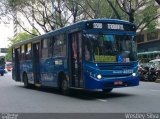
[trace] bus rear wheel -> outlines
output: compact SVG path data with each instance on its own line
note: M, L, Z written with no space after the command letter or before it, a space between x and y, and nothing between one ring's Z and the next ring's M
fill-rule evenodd
M60 86L61 93L64 95L69 95L70 91L68 84L68 80L66 79L62 79Z
M30 88L30 84L28 83L28 79L27 74L24 74L23 77L24 87L26 88Z
M3 74L5 73L1 73L1 76L5 75Z
M101 90L105 93L110 93L113 89L103 89Z

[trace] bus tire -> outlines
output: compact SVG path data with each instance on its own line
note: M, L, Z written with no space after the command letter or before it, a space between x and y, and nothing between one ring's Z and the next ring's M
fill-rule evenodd
M4 76L4 73L1 73L1 76Z
M103 89L101 90L105 93L109 93L114 89L110 88L112 89Z
M63 95L69 95L70 91L68 83L69 83L67 79L64 77L61 81L60 86L60 90Z
M28 78L26 73L24 73L23 76L24 87L26 88L30 88L30 84L28 82Z

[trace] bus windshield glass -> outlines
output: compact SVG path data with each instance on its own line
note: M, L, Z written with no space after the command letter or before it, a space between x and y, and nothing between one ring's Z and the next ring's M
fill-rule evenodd
M130 35L110 35L92 34L86 34L84 35L85 43L85 58L87 61L98 62L126 62L137 61L137 44L135 40L135 37Z

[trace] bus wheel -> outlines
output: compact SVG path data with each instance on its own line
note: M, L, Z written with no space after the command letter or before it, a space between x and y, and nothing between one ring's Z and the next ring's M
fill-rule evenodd
M25 88L29 88L30 84L29 86L27 74L24 74L23 77L24 86Z
M103 89L101 90L105 93L110 93L113 89Z
M62 79L60 87L61 91L62 94L65 95L69 95L70 89L69 91L68 83L67 79Z
M5 74L1 73L1 77L2 76Z

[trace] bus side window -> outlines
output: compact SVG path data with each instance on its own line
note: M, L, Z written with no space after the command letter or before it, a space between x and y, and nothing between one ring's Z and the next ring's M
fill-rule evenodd
M31 60L32 58L31 47L31 43L28 43L26 46L26 60Z
M43 39L42 42L42 58L48 58L48 46L47 39Z
M86 61L90 61L91 59L91 45L89 41L86 41L85 44L85 49L84 47L85 51L84 49L85 53L85 59Z
M49 38L42 40L42 58L48 58L52 57L52 38Z
M48 42L48 57L52 57L52 52L53 40L52 39L54 38L49 38L47 44Z
M85 47L85 60L89 61L90 59L90 53L88 48L86 44Z
M22 45L20 48L20 59L21 61L25 60L25 45Z
M14 62L15 58L15 49L13 47L12 52L12 59Z
M53 53L54 58L55 57L59 57L60 56L65 57L66 55L66 41L64 36L66 35L62 34L61 35L55 36L54 42Z

